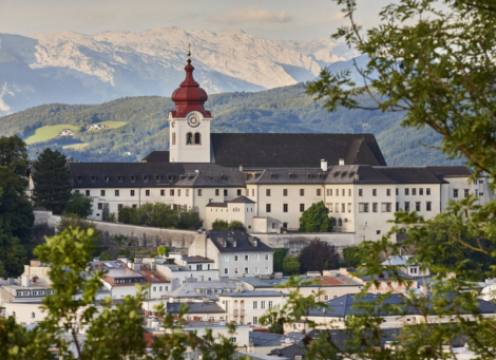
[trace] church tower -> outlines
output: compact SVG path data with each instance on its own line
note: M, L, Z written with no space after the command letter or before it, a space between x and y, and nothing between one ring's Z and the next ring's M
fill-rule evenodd
M188 55L187 63L185 67L186 76L184 80L176 90L172 93L172 100L175 104L175 109L169 115L169 152L170 162L179 162L190 163L194 162L207 163L211 161L211 150L210 141L211 123L212 117L210 112L205 110L204 105L208 98L207 94L193 78L193 74L194 68L191 63L190 53Z

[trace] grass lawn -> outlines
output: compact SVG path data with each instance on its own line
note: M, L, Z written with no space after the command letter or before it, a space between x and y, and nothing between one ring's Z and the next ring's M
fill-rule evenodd
M35 133L31 136L24 140L28 145L43 142L49 141L55 138L59 133L65 129L71 129L76 135L79 131L80 127L75 125L67 124L60 124L56 125L50 125L41 127L35 130Z

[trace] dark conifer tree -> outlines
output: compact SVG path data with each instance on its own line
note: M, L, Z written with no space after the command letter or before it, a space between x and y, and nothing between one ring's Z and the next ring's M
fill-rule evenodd
M63 154L56 150L45 149L39 156L33 165L33 171L32 175L34 184L33 196L34 204L39 207L49 210L56 214L62 213L71 195L71 187L70 172L67 159Z

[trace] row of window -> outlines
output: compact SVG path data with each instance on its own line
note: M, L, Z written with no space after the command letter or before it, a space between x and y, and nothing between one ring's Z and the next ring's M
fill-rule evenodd
M224 274L228 275L229 274L229 270L228 268L224 268ZM244 270L244 274L248 274L249 272L249 271L248 267L245 267ZM234 274L238 274L238 268L234 268ZM255 274L258 273L258 268L255 268ZM268 267L266 265L265 269L266 273L268 271Z
M421 196L425 195L430 196L431 194L431 188L404 188L404 195L407 196L411 195L414 196L418 195ZM377 196L378 192L378 189L374 188L372 190L371 188L372 196ZM386 190L386 196L391 196L392 192L392 189L388 188ZM359 188L358 191L358 196L363 196L364 190L364 189ZM399 188L395 188L395 195L398 196L400 192Z
M272 189L268 188L267 188L265 192L266 197L270 197L272 193ZM316 194L315 192L316 196L321 196L322 193L321 188L317 188L316 190L315 188ZM301 188L299 190L299 195L301 196L305 196L305 189ZM286 188L283 189L283 196L288 196L288 189ZM252 189L252 196L255 196L255 189Z
M375 213L379 212L379 203L375 202L369 203L362 202L358 204L358 211L361 213L366 213L371 212ZM404 204L403 208L400 207L400 203L398 202L395 203L395 211L403 210L407 212L411 211L410 202L406 201ZM387 202L380 203L381 208L381 212L385 213L392 212L392 203ZM422 211L422 202L418 201L414 203L414 211L418 212ZM429 212L432 211L432 202L426 200L424 210Z
M253 254L251 258L253 260L259 261L260 259L260 254ZM244 257L244 258L247 262L250 258L249 255L245 254ZM226 262L229 262L230 258L231 257L226 255L225 258L224 256ZM266 253L264 257L267 262L269 259L269 255L267 254ZM234 255L234 261L238 261L239 258L238 255Z
M286 213L289 211L289 206L287 203L283 203L285 204L282 204L282 210L285 214ZM266 212L269 213L272 211L272 204L268 203L266 205ZM299 205L299 210L300 212L304 212L305 210L305 204L301 203Z
M459 189L453 189L453 198L458 198L460 193ZM470 189L463 189L464 195L465 198L469 196L470 194ZM477 196L477 189L476 191L475 190ZM482 195L482 192L481 194L478 195Z
M341 196L346 196L346 192L348 196L352 196L352 190L351 188L347 189L333 189L331 188L326 190L326 195L329 196L340 196L341 193Z
M266 302L265 300L261 300L260 302L260 309L265 309ZM258 307L258 304L259 302L256 300L252 302L253 308L255 311ZM273 302L271 301L267 301L268 307L268 309L271 309L273 305Z
M180 197L182 193L181 189L169 189L169 196L173 197L176 193ZM129 197L134 197L136 194L136 189L129 189ZM121 193L121 189L114 189L114 197L119 197ZM106 196L106 190L102 189L101 188L100 193L101 198ZM161 188L160 192L160 196L166 196L166 190ZM151 189L145 189L145 196L150 196L151 192ZM215 189L215 195L220 197L221 189ZM242 196L242 189L236 189L237 196ZM228 189L223 189L223 196L228 197ZM190 194L190 189L185 189L185 195L187 198ZM197 189L197 195L202 197L202 189ZM90 190L85 190L85 196L91 196ZM75 191L79 194L79 189Z
M347 205L346 207L346 203L328 203L326 204L329 210L329 212L341 213L345 213L347 209L348 214L352 212L352 203L347 203Z

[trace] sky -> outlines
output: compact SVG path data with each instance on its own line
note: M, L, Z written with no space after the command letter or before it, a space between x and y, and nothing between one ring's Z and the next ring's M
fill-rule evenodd
M266 38L296 40L310 40L323 38L332 33L343 21L339 8L332 0L0 0L0 32L20 34L29 36L37 33L70 31L88 34L98 33L106 31L143 31L151 28L177 26L186 30L207 30L212 31L243 30L254 35ZM377 13L380 7L387 0L361 0L358 20L365 25L373 25L377 20Z

